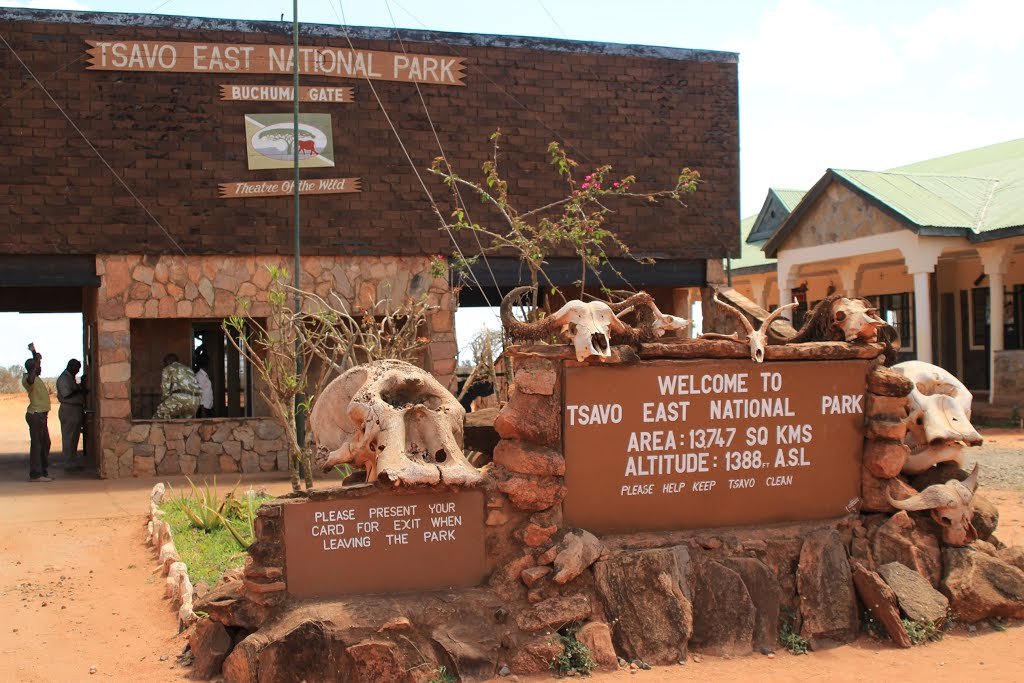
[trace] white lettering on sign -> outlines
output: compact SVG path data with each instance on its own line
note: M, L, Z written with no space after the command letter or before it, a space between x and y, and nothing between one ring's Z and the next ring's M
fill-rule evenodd
M618 404L603 404L585 405L567 405L566 409L569 419L569 424L574 426L578 424L584 426L594 424L594 425L617 424L622 421L622 407Z
M369 509L369 516L371 519L376 518L404 517L415 515L416 511L417 505L413 505L397 506L382 506L374 507Z
M683 474L709 471L708 461L709 452L695 453L629 456L626 461L625 476L660 476L670 474Z
M773 417L796 416L790 408L790 400L788 396L784 398L773 398L714 400L710 401L710 420L717 420L752 419Z
M673 401L675 402L642 403L643 418L644 422L663 422L667 421L676 422L685 422L689 401Z
M658 384L661 395L714 394L737 393L747 393L747 373L734 373L730 374L709 374L701 376L699 380L695 380L693 375L682 374L658 376Z
M670 431L654 431L650 432L632 432L629 441L627 448L627 452L645 452L671 450L676 448L675 434Z
M822 395L821 413L824 414L856 414L863 413L863 394L845 394L841 395Z

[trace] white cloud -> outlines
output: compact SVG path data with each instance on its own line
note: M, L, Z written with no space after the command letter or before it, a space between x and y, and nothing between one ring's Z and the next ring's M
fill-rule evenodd
M992 85L992 78L990 73L985 69L981 67L968 68L953 75L950 82L954 87L964 90L980 90L988 87Z
M916 59L929 60L949 51L977 50L1010 52L1018 48L1022 42L1021 28L1024 23L1024 4L1018 0L961 0L960 2L935 9L910 26L894 29L905 39L907 52Z
M76 10L89 10L87 6L73 0L5 0L5 7L36 9L53 9Z
M753 40L740 45L740 76L745 87L774 88L790 91L811 91L817 96L856 97L878 87L899 83L904 77L903 63L876 26L866 23L857 23L809 0L783 0L774 8L764 13Z

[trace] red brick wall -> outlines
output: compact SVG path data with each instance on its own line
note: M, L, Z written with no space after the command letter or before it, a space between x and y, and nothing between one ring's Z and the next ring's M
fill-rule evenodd
M623 173L636 173L642 187L666 187L683 165L699 169L706 183L685 209L654 210L641 205L623 207L615 220L625 240L635 250L679 258L714 258L738 247L738 170L737 65L731 55L698 53L690 60L406 41L408 51L466 57L466 87L423 85L421 90L446 153L462 175L473 175L490 152L487 136L500 126L506 135L502 168L521 207L532 208L558 196L559 182L546 162L546 144L556 139L571 147L579 161L611 164ZM247 170L243 114L291 111L288 103L220 102L218 84L291 84L283 76L104 72L85 70L85 39L157 39L171 41L289 43L280 24L142 17L117 25L110 15L7 11L0 15L0 31L107 160L188 254L261 254L290 252L292 211L290 198L219 199L217 183L291 178L289 170ZM7 50L0 52L0 91L8 93L0 110L0 191L10 208L0 220L0 250L9 253L167 253L175 251L170 241L121 186ZM303 171L303 177L360 177L363 192L302 199L303 247L306 254L425 254L452 251L424 194L365 81L304 77L305 85L354 85L355 104L303 104L303 111L332 113L337 167ZM421 172L440 153L413 84L375 81L373 84ZM335 28L310 26L302 44L348 45ZM355 39L355 47L401 52L398 41ZM448 214L448 192L432 177L426 181ZM487 217L478 203L472 203L476 221ZM208 30L185 30L186 22L212 27Z

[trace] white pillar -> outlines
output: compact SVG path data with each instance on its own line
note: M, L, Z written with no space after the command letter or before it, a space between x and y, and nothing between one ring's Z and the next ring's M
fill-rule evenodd
M760 307L767 310L770 304L769 300L769 296L771 281L769 275L752 278L751 283L755 303Z
M930 272L913 272L914 289L915 323L915 344L917 360L929 363L933 363L932 352L930 286Z
M779 293L779 306L790 303L792 299L792 291L796 286L796 281L798 266L793 265L785 261L780 253L777 263L777 282ZM785 319L791 323L793 321L792 310L788 309L779 316Z
M858 264L845 265L838 268L839 281L843 291L843 295L849 298L856 298L860 296L859 292L862 269Z
M989 378L989 399L990 403L994 402L996 397L995 387L996 383L995 360L996 352L1004 349L1004 311L1003 307L1004 285L1004 276L1008 269L1010 251L1005 247L991 247L978 250L982 261L984 272L988 277L989 283L989 318L990 322L989 335L989 363L990 367Z

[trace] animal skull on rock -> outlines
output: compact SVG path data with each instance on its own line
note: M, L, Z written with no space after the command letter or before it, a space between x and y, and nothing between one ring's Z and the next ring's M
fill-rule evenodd
M835 324L841 331L844 342L873 342L877 341L879 329L884 327L888 324L879 316L877 310L862 299L852 299L841 297L832 304L832 316Z
M970 419L973 397L969 390L954 376L943 368L919 361L908 361L893 366L892 369L904 375L914 384L910 396L910 414L907 419L908 431L906 440L911 452L902 471L907 474L915 474L925 471L937 463L951 461L963 466L963 445L980 446L984 440L971 424Z
M942 528L943 541L950 546L966 546L977 538L977 532L972 524L973 510L973 497L978 485L978 468L976 464L970 475L963 482L952 479L943 484L936 484L925 488L922 492L902 500L889 499L890 503L898 509L909 511L919 511L928 510L933 518Z
M467 461L462 451L465 410L454 396L424 370L400 360L380 360L349 369L329 384L316 402L310 416L310 426L315 438L318 464L325 472L344 462L366 470L367 482L382 481L395 485L440 483L466 485L479 481L483 475Z
M707 333L699 336L703 339L725 339L745 343L749 346L751 360L758 363L764 362L765 349L768 342L768 331L773 323L783 312L797 306L797 301L779 307L768 315L756 331L750 322L744 314L733 306L723 303L718 297L717 290L713 297L713 301L730 315L737 319L741 324L745 332L745 338L741 339L738 332L728 335L716 333Z
M512 290L503 300L500 309L503 325L512 339L539 341L560 332L566 334L571 339L577 360L581 362L592 356L606 358L611 356L611 334L624 332L626 327L607 303L599 301L584 302L580 300L569 301L557 311L537 322L527 323L516 320L512 313L512 302L532 289L526 286Z

